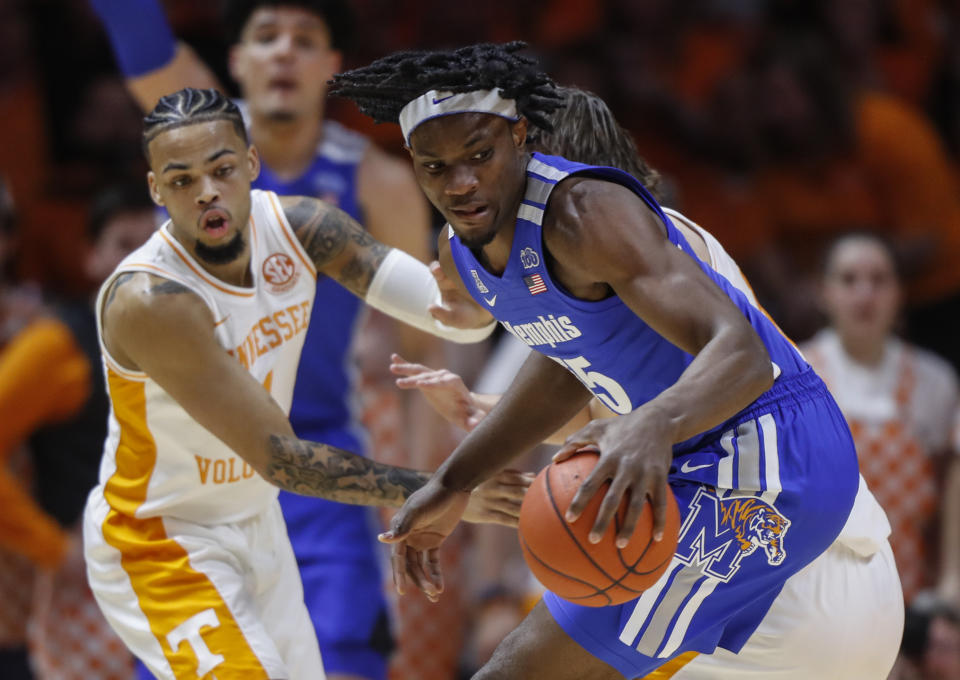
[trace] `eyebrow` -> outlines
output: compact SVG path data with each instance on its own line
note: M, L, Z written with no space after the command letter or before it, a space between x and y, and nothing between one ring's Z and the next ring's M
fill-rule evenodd
M484 128L477 131L466 140L462 147L463 149L467 149L472 146L481 141L487 136L487 132ZM424 150L416 153L421 156L433 158L438 158L439 156L429 150Z
M227 154L236 154L234 150L228 148L224 148L219 150L206 159L204 163L210 163ZM162 169L161 174L165 173L172 170L187 170L190 166L184 163L170 162Z

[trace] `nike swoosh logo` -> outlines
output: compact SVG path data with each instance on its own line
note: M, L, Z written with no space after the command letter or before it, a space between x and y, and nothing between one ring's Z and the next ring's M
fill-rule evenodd
M435 98L432 99L432 104L436 105L451 98L456 95L448 95L450 96L443 97L439 99Z
M227 314L227 315L218 321L215 322L214 327L217 327L225 322L230 318L231 314Z
M689 473L701 469L710 467L714 464L710 463L706 464L691 466L689 461L685 461L681 466L680 470L684 473Z
M497 294L496 294L490 298L489 299L485 297L483 298L486 303L491 306L495 306L496 301L497 297Z

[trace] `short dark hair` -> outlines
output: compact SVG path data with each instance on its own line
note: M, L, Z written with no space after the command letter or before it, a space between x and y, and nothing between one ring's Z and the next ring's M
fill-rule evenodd
M874 244L886 253L893 267L895 276L900 280L905 278L904 263L893 242L888 235L879 231L863 229L844 232L832 239L822 252L821 265L821 272L825 276L830 273L829 269L838 250L843 246L851 242L862 241Z
M231 122L240 137L249 145L249 140L241 112L233 101L215 89L205 89L185 88L161 98L152 111L145 116L142 143L144 153L149 161L149 143L156 137L163 132L187 125L216 120L225 120Z
M106 187L95 196L88 211L87 234L91 242L95 241L101 234L108 223L119 214L134 212L153 211L156 207L150 198L146 184L142 182L127 182Z
M398 122L401 109L416 97L435 89L459 93L481 90L499 89L504 98L515 100L519 112L537 126L547 130L552 129L549 114L564 104L549 76L540 70L535 59L518 53L527 46L521 41L503 44L484 43L446 51L403 51L381 58L366 66L335 75L331 82L330 93L354 101L363 113L370 116L377 122Z
M354 15L348 3L344 0L227 0L224 9L223 16L228 38L232 44L239 42L244 28L254 12L263 7L294 7L303 9L322 18L330 33L331 45L337 50L348 50L353 40L355 25Z
M603 99L591 92L571 87L559 87L558 92L564 97L564 105L551 115L552 130L531 129L530 143L536 150L586 164L615 167L633 175L658 201L662 200L659 190L661 176L639 155L634 138L620 125Z

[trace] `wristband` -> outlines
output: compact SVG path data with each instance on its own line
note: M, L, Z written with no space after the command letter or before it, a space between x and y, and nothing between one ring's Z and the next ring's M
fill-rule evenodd
M378 310L419 329L444 339L459 343L479 342L489 336L496 324L495 320L483 327L464 329L447 326L434 318L429 311L429 305L441 304L441 294L437 283L427 266L403 251L392 249L387 255L376 272L365 297L366 303Z

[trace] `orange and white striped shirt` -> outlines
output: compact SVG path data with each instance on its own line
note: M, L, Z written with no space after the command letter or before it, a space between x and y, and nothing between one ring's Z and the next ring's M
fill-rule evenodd
M236 522L257 514L276 498L277 491L219 439L200 425L147 374L126 369L112 358L104 345L101 327L100 338L111 408L108 433L100 470L100 488L108 504L118 513L137 518L168 516L206 523ZM97 303L99 325L105 292L120 273L144 272L178 282L197 294L214 314L216 340L262 384L284 411L289 413L298 363L314 301L317 271L292 230L274 192L251 191L250 235L252 287L229 285L208 273L171 234L171 223L165 223L144 245L129 255L103 285Z

